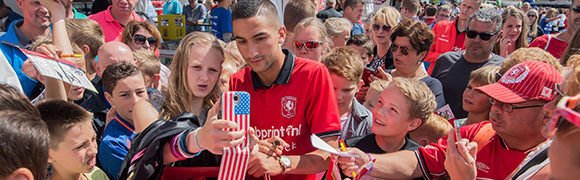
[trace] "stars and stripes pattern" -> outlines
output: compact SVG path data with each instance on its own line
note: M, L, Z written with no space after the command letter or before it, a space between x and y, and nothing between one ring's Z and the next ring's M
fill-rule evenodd
M246 137L244 142L236 147L228 148L224 148L224 153L222 157L218 178L220 180L225 180L238 179L243 180L245 177L247 166L250 156L248 136ZM238 129L226 129L226 131L237 131L242 130L248 132L250 116L249 112L250 106L250 95L246 92L234 91L236 92L225 92L222 96L222 110L224 119L236 122L238 125ZM238 101L234 101L234 97L237 97Z

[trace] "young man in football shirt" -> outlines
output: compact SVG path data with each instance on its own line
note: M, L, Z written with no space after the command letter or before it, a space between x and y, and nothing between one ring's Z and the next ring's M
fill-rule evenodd
M267 0L244 0L237 3L232 13L232 22L235 40L242 55L249 66L231 76L230 91L247 91L251 97L251 104L250 113L251 119L250 126L255 129L255 136L260 139L260 152L252 156L248 164L247 175L255 177L272 176L272 179L315 179L315 174L327 170L330 154L316 149L312 145L310 138L311 134L315 134L337 149L337 140L341 130L336 99L334 94L329 72L323 64L294 56L288 51L281 48L286 36L286 28L275 18L278 13L273 3Z

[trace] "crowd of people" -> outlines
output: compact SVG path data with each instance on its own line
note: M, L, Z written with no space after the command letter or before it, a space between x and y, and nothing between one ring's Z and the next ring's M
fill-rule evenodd
M580 54L580 1L572 0L569 8L532 7L529 3L504 7L487 4L480 0L464 0L458 4L445 3L424 3L417 0L402 0L376 7L361 0L328 0L322 3L310 0L290 0L280 12L280 4L267 0L219 0L209 9L194 0L183 6L176 0L166 0L162 11L167 14L183 14L194 30L181 39L169 64L160 63L159 56L163 34L138 11L138 0L112 0L108 7L87 16L72 8L72 0L16 0L23 12L21 18L5 18L4 34L0 36L0 146L0 179L186 179L217 178L225 148L248 144L249 159L244 172L247 179L459 179L574 179L580 172L579 144L573 142L580 137ZM222 118L223 106L221 96L225 91L245 91L250 95L249 130L240 130L241 124ZM43 62L56 60L82 72L72 78L88 79L95 92L62 77L49 76L30 57L30 51L44 57ZM310 140L314 134L333 148L344 152L338 155L315 147ZM197 26L208 21L211 27Z

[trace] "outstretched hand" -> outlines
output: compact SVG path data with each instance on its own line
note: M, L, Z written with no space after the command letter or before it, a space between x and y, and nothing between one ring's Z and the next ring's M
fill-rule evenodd
M367 164L370 160L366 154L362 151L356 148L347 148L347 150L345 153L353 155L357 155L360 156L356 158L354 157L344 157L338 156L337 161L338 164L344 174L350 177L352 177L352 172L357 172L366 164Z
M208 117L205 123L198 131L198 135L197 140L201 148L209 151L214 154L223 154L223 148L236 146L244 142L246 132L242 131L225 131L225 129L238 129L238 124L234 122L217 118L218 113L220 112L221 104L221 98L210 110L208 113Z

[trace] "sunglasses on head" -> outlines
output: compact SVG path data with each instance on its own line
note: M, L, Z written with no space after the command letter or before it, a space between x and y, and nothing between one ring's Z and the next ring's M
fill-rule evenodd
M580 13L580 6L576 6L574 7L570 8L576 13Z
M466 33L467 37L472 39L477 37L478 35L482 40L486 41L489 40L492 36L496 35L501 31L494 32L496 33L479 32L472 30L467 30Z
M551 138L557 131L561 124L562 124L563 120L567 120L578 127L580 127L580 113L577 112L571 109L575 107L576 103L580 98L580 94L577 95L573 97L567 96L563 96L556 106L556 110L553 117L549 123L549 134Z
M298 50L301 50L303 46L306 50L313 50L319 47L320 43L321 44L323 43L320 41L308 41L304 42L302 41L297 40L293 41L293 43L294 47Z
M394 54L397 50L400 50L401 54L405 55L405 56L409 54L409 47L401 46L398 45L394 43L393 42L391 46L391 50Z
M377 31L382 27L382 30L386 32L389 32L391 28L391 27L387 25L383 25L381 26L380 24L373 24L372 27L374 31Z
M158 39L154 37L151 37L147 38L146 36L138 34L137 34L133 36L134 42L134 43L138 45L143 45L145 42L146 40L149 44L150 45L156 45L158 41Z

